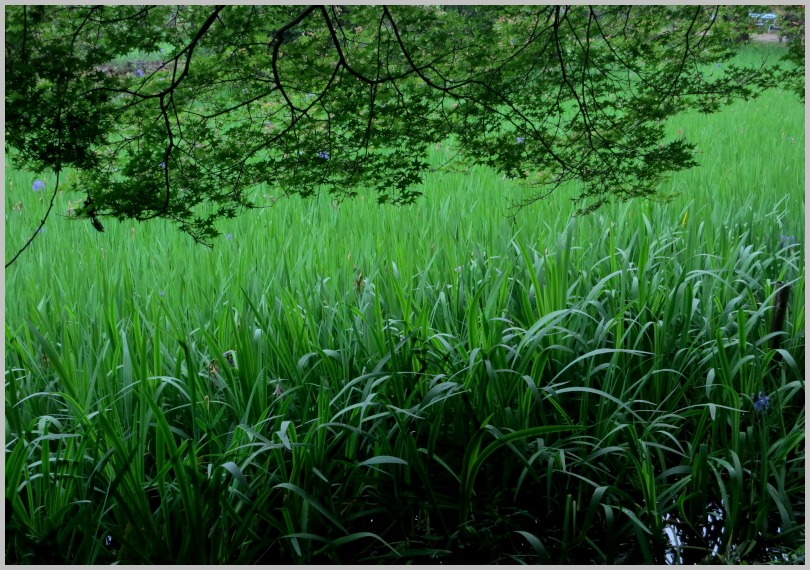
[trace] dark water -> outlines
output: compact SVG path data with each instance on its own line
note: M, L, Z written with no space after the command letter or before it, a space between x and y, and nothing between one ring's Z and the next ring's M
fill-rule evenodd
M738 545L731 545L731 553L721 552L722 536L725 529L725 513L721 502L711 502L707 507L706 524L697 527L699 534L688 524L678 518L677 514L669 514L664 517L664 531L669 544L665 551L665 563L669 565L681 565L730 563L735 564L748 563L804 564L804 557L791 559L790 552L784 548L771 544L772 541L760 533L760 538L753 550L741 557L738 551ZM777 537L782 531L778 526L776 532Z
M664 531L668 545L664 550L663 562L669 565L765 563L790 564L804 564L804 554L797 555L791 551L777 545L774 540L781 532L781 528L772 520L775 531L771 536L760 535L754 548L742 555L735 544L728 549L723 547L723 534L725 530L725 513L721 500L707 504L705 524L692 527L672 512L664 517ZM515 563L509 560L496 556L496 560L484 561L489 556L493 556L493 552L484 552L474 544L458 544L451 550L436 549L432 554L419 555L415 552L411 552L410 561L429 565L458 564ZM618 556L616 561L622 563L638 559L637 546L629 542L617 546ZM396 562L389 550L381 546L372 550L368 563L380 563L385 564ZM107 550L116 554L120 546L113 537L107 536L103 542ZM385 534L384 528L370 528L370 530ZM373 527L377 521L371 516L368 522ZM598 559L591 557L590 564L600 564ZM421 522L417 516L415 520L416 525Z

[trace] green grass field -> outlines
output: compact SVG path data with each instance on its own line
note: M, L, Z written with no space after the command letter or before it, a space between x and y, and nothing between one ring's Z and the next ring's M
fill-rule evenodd
M699 145L701 167L674 176L663 190L672 201L613 204L585 217L574 217L573 186L518 212L509 207L526 192L485 169L428 175L423 198L410 207L377 206L372 196L338 204L327 196L311 199L259 197L267 206L220 225L223 235L211 250L197 245L166 222L124 223L103 219L105 234L66 214L81 192L60 192L44 231L5 275L6 558L7 562L154 563L435 563L744 562L780 560L804 544L804 372L805 364L804 105L792 94L771 90L755 101L737 103L716 115L686 115L669 121L672 136L684 135ZM18 171L6 161L6 260L10 259L36 229L49 203L54 177ZM783 331L771 330L779 281L791 287ZM448 150L440 146L432 158L439 165ZM45 191L33 192L34 180L46 181Z

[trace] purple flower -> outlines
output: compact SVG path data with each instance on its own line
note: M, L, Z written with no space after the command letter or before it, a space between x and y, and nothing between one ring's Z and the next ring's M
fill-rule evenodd
M797 240L796 236L782 235L780 237L780 244L781 248L788 247L797 244Z
M226 239L230 241L233 241L234 237L235 236L231 233L227 233L226 235Z
M39 192L45 189L46 185L47 184L43 181L38 179L34 181L32 188L34 192Z
M318 156L323 159L326 160L330 159L331 157L330 153L323 151L317 153Z
M764 412L768 410L770 406L770 397L766 395L760 391L757 398L754 402L754 407L755 411L759 413Z
M135 70L135 74L137 77L141 77L141 78L145 76L145 72L141 69L139 68Z
M519 137L516 138L516 139L519 144L521 144L525 143L525 137L521 136Z

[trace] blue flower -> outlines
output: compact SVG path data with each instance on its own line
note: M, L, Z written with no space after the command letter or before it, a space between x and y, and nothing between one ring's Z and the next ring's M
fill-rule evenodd
M331 157L330 153L323 151L317 153L318 156L323 159L326 160L330 159Z
M34 192L39 192L45 189L46 185L47 184L43 181L38 179L34 181L32 188Z
M232 241L234 239L234 235L231 233L227 233L226 235L226 239L230 241Z
M525 137L521 136L519 137L516 138L516 139L519 144L524 144L525 142Z
M37 233L45 233L47 229L43 226L37 230Z
M759 413L764 412L768 410L770 406L770 397L766 395L760 391L757 398L754 402L754 407L755 411Z
M135 70L135 75L138 77L143 77L145 76L145 72L141 69L139 68Z
M165 297L166 293L165 291L160 291L159 294L161 297Z
M780 244L781 248L783 248L797 244L797 240L796 236L782 235L780 237Z

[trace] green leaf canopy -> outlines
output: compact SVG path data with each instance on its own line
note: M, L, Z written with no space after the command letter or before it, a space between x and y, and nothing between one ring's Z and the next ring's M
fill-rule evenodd
M380 202L409 203L419 195L415 189L429 167L427 158L430 145L450 141L464 165L486 165L534 189L528 202L571 180L581 180L586 211L610 200L652 195L665 175L695 165L694 146L682 138L666 140L664 119L689 108L712 112L738 98L749 98L780 81L803 82L803 67L742 68L727 63L748 20L745 8L693 6L107 6L7 6L6 11L6 138L14 159L31 170L75 168L77 187L89 195L84 215L143 220L160 217L174 221L201 243L217 235L215 222L254 205L255 188L264 182L277 195L310 195L322 190L348 198L362 188L375 192ZM803 29L794 35L792 51L803 56Z

